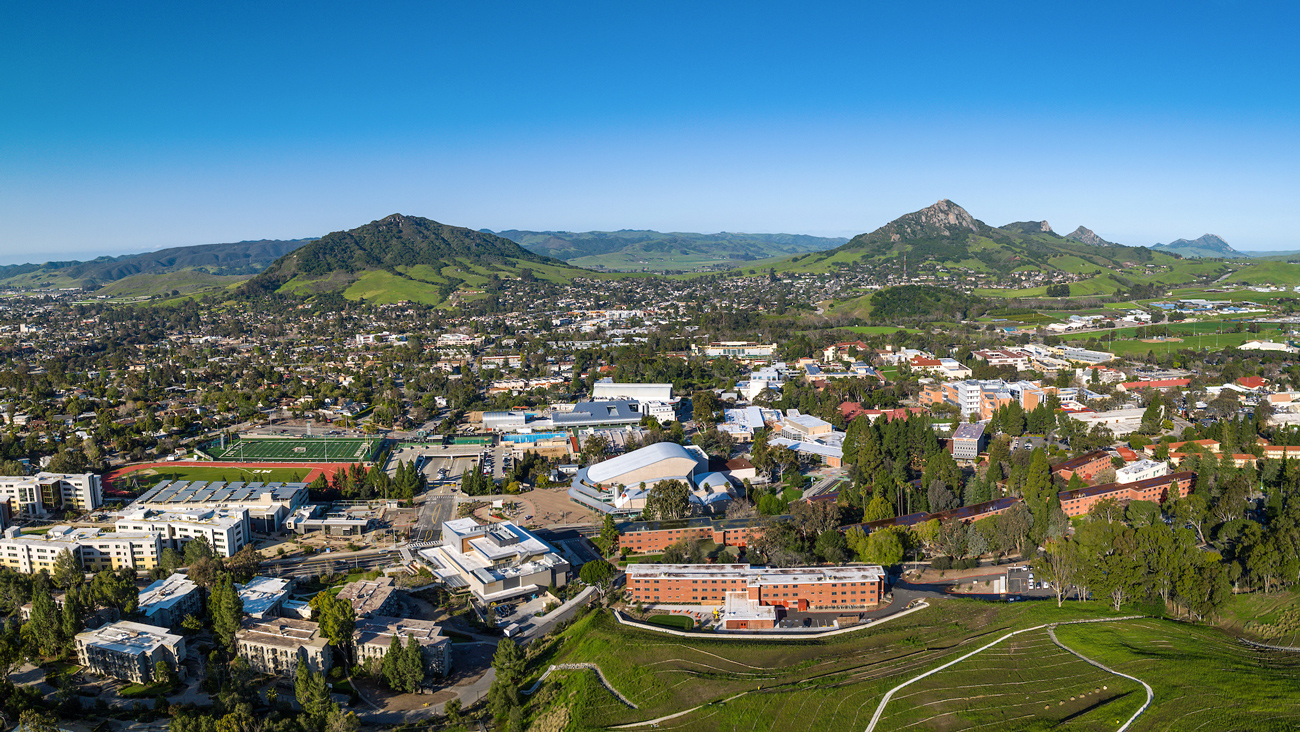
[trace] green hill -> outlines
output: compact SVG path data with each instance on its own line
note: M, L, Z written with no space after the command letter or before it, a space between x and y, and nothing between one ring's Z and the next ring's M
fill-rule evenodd
M654 271L692 269L705 267L728 268L761 259L827 250L844 244L848 239L788 234L757 234L724 232L712 234L634 230L580 232L507 230L499 234L534 252L563 260L573 265L597 269L629 271Z
M1181 239L1165 244L1156 244L1150 248L1154 251L1176 254L1184 257L1201 258L1238 258L1250 256L1236 250L1225 242L1222 238L1212 234L1206 234L1194 240Z
M304 295L340 291L345 297L380 302L414 301L433 305L445 301L457 288L482 286L492 275L505 278L531 276L548 281L564 281L584 272L561 261L527 251L512 241L492 234L448 225L420 217L395 214L348 231L333 232L281 258L240 289L245 296L276 292Z

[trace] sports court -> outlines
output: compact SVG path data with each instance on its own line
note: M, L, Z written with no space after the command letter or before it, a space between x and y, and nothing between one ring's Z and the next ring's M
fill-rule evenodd
M232 443L228 442L223 451L219 442L209 446L208 452L218 461L249 462L366 462L371 460L382 442L382 438L342 438L313 437L307 438L272 439L240 438Z

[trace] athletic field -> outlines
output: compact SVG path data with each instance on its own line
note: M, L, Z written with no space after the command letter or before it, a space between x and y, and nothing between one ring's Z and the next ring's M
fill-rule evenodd
M313 437L306 438L270 439L242 438L228 443L223 451L219 441L210 445L209 452L216 461L231 462L368 462L380 446L382 438L335 438Z

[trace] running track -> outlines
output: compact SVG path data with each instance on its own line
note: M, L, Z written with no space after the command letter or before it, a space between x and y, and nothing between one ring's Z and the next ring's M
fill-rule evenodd
M106 488L112 488L114 482L117 478L139 470L152 469L164 470L175 468L236 468L259 469L307 469L301 481L310 483L318 475L323 473L327 480L332 480L335 473L341 469L348 469L354 463L310 463L256 462L199 462L171 461L136 464L117 469L107 474L104 479Z

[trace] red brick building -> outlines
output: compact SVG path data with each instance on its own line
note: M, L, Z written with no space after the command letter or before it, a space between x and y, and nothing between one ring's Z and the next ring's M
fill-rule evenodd
M855 610L877 606L885 591L885 571L879 566L853 566L778 568L752 567L746 564L697 565L630 564L627 569L627 588L633 601L648 604L695 604L720 606L726 603L728 593L744 592L748 600L759 605L802 610Z
M1114 499L1121 502L1143 500L1160 503L1170 496L1175 494L1179 497L1187 497L1195 484L1198 475L1190 470L1130 483L1111 483L1093 486L1073 491L1064 491L1057 494L1065 514L1071 517L1086 515L1097 502L1107 499Z
M628 547L636 554L660 554L669 546L681 540L711 541L721 547L729 546L744 547L763 530L756 521L749 519L723 519L691 518L659 521L625 522L617 525L620 548ZM779 516L773 519L790 518Z
M1097 474L1106 469L1112 467L1111 457L1108 452L1101 450L1096 450L1051 466L1052 475L1059 475L1065 480L1070 480L1073 475L1077 474L1083 481L1092 481Z

